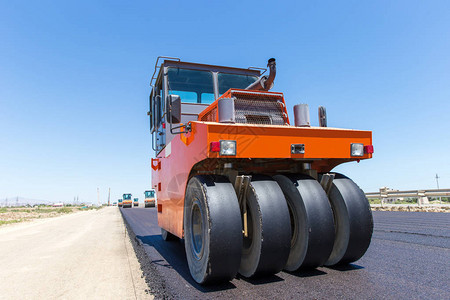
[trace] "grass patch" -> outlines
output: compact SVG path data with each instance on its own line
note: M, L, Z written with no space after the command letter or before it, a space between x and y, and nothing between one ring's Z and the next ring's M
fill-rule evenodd
M8 212L7 208L0 208L0 213L4 213Z
M3 225L15 223L18 223L24 220L20 219L16 219L14 220L8 220L6 221L0 220L0 226Z
M55 211L58 213L69 213L73 212L72 208L64 207L62 208L60 208Z
M57 210L50 208L44 208L38 207L37 209L33 210L33 212L42 213L49 213L54 212Z
M83 206L85 207L79 207L78 210L86 211L88 210L92 210L96 209L94 210L98 210L104 207L102 206L98 207L94 206L89 207Z
M381 204L381 200L380 199L370 198L369 201L370 204Z

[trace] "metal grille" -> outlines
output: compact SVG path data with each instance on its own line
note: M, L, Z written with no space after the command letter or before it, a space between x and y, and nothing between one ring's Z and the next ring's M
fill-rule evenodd
M232 90L230 96L234 99L235 113L235 122L245 124L277 125L288 125L287 118L284 112L284 106L281 94L271 93ZM200 120L206 122L217 122L218 108L216 104L213 108L203 115Z
M215 107L204 115L203 117L202 115L201 121L208 122L216 122L217 120L217 106Z
M280 125L287 125L287 120L283 110L283 103L280 101L282 96L275 94L244 92L233 92L232 95L235 99L235 113L236 123L253 124Z

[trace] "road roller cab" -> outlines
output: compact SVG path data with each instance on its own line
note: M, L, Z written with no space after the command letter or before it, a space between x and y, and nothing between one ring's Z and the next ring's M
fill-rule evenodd
M133 202L133 206L136 206L134 207L139 206L139 199L138 198L134 198Z
M145 198L144 203L145 203L145 207L155 207L155 202L156 204L155 197L155 191L153 190L146 190L144 193Z
M269 91L274 83L276 72L275 58L268 61L267 70L259 68L235 68L183 62L175 58L159 57L151 80L150 109L149 114L153 148L156 157L151 159L152 185L158 198L157 211L163 239L184 238L187 261L192 277L199 283L231 280L239 273L245 277L276 273L282 270L295 271L301 268L328 266L356 261L365 253L370 243L373 224L370 207L362 191L349 177L331 171L339 164L371 158L373 151L371 131L334 128L328 127L325 107L318 107L319 127L310 126L308 105L303 104L294 106L294 125L289 119L283 93Z
M122 207L123 205L123 200L122 199L118 199L118 203L117 201L118 205L117 203L118 207Z
M131 208L132 206L132 194L123 194L123 208Z

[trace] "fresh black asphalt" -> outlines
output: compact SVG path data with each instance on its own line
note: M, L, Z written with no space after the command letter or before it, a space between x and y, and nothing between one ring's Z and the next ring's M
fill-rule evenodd
M363 299L450 299L450 213L392 212L373 211L374 231L371 244L365 256L353 264L337 268L322 268L292 273L283 272L267 277L252 279L238 277L229 283L213 286L203 286L196 284L190 276L182 240L167 242L162 240L157 222L157 211L153 208L133 208L121 210L131 236L135 244L135 249L152 292L158 298L197 299L201 298L268 299L321 299L340 298Z

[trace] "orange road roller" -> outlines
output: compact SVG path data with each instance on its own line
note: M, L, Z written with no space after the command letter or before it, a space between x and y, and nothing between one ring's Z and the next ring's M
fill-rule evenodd
M184 62L177 58L158 57L151 80L150 109L150 126L155 157L151 159L152 175L152 187L156 190L158 223L165 241L183 237L189 270L194 280L201 284L231 280L238 274L245 277L275 274L282 270L295 271L300 269L351 263L361 258L369 247L373 229L373 221L370 206L362 190L349 178L342 174L332 172L333 168L343 163L371 158L373 154L372 131L344 129L328 127L325 107L318 107L319 127L311 127L308 104L294 105L293 124L289 119L283 93L271 92L276 74L276 59L270 59L266 68L239 68Z
M156 204L155 197L155 191L153 190L146 190L144 193L145 198L144 203L145 208L150 207L155 207L155 202Z
M123 194L123 200L122 202L123 208L131 208L132 206L132 194Z

